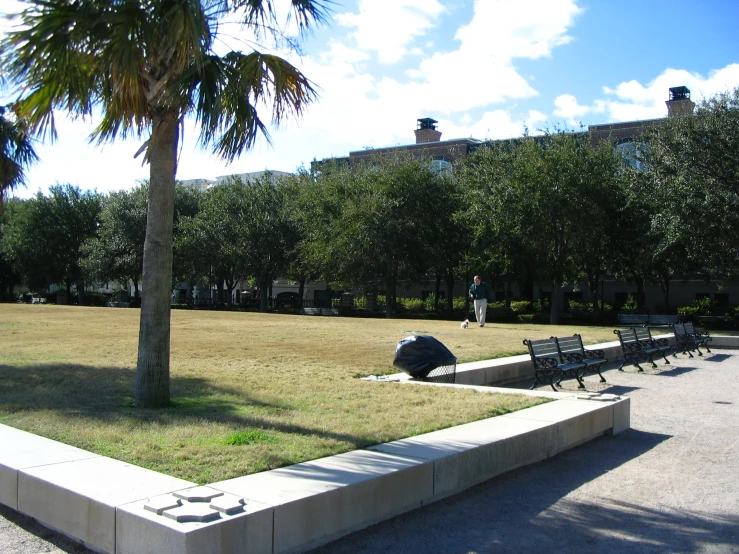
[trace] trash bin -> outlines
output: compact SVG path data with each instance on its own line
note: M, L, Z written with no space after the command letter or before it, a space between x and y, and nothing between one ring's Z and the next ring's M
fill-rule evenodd
M415 378L419 378L426 381L454 383L456 370L456 357L439 341L432 336L422 335L408 337L398 342L393 363L395 367Z

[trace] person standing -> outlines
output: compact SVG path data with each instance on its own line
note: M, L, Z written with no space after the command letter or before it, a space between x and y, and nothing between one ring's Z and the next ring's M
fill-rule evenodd
M474 301L474 309L477 322L480 327L484 327L487 307L487 301L489 296L487 286L477 274L474 278L474 282L469 289L469 298Z

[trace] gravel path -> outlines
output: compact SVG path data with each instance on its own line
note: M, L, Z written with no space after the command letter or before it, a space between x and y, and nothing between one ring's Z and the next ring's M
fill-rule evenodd
M739 553L739 357L739 351L714 349L714 353L692 360L681 354L671 365L640 373L610 369L605 374L606 386L589 376L586 388L631 396L631 429L615 437L602 437L540 463L502 475L463 493L358 532L314 551L314 554L373 553L447 553L458 554L492 552L626 552L631 553L680 552ZM79 554L91 552L0 505L0 554L68 553Z

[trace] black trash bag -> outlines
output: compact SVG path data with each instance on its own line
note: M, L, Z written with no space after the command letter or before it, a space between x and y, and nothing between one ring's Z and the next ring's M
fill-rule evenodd
M426 378L433 369L443 366L456 366L456 358L443 344L433 337L421 335L408 337L398 342L393 363L395 367L415 378Z

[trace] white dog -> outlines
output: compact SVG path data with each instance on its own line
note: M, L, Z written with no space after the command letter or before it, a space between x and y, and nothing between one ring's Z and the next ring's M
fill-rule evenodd
M466 319L462 322L461 321L460 328L463 329L467 329L469 325L469 321L470 320Z

